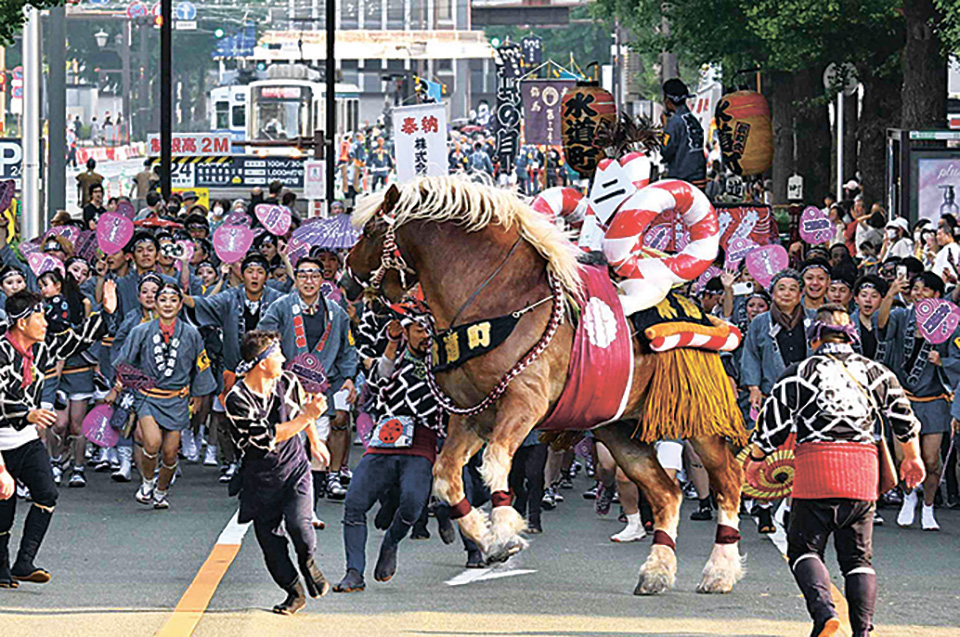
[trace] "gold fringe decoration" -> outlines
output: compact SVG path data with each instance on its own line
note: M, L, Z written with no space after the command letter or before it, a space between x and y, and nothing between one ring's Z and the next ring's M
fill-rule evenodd
M665 439L687 439L700 436L719 435L730 439L734 444L745 445L747 440L742 414L736 402L736 396L717 354L693 349L676 349L650 356L655 367L648 389L640 420L633 436L648 444Z

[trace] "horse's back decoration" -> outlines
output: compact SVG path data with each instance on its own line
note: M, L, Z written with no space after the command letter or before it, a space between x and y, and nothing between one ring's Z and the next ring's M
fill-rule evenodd
M568 380L560 397L551 412L538 427L545 430L583 429L585 425L590 428L618 419L625 410L632 379L633 349L629 327L617 297L616 290L605 271L597 267L585 267L582 272L584 297L579 305L581 317L576 329L568 371Z

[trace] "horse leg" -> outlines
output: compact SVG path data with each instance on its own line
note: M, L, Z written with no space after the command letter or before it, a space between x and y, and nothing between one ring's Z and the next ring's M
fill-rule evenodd
M634 424L621 421L594 430L595 437L607 447L624 473L643 490L653 509L655 531L651 550L640 570L638 583L634 595L648 595L660 593L674 586L677 566L675 548L682 494L675 480L671 479L657 461L652 445L633 439Z
M463 482L463 469L467 462L483 446L483 440L467 427L460 417L451 415L448 428L448 436L434 466L433 473L434 477L433 491L436 496L451 506L451 519L456 520L464 534L478 545L482 551L486 552L491 544L489 525L485 514L482 510L474 508L466 499Z
M738 544L740 537L738 530L740 500L742 480L740 467L726 441L721 436L705 436L690 439L709 475L711 485L716 494L718 505L718 523L713 551L703 570L701 582L696 590L701 593L728 593L743 576L743 561L739 553Z
M547 404L539 411L528 395L522 398L507 394L498 409L496 427L487 443L480 472L485 484L491 491L491 523L492 545L486 555L488 563L504 561L529 545L519 534L527 527L524 518L512 505L512 494L509 490L509 477L513 456L540 417L536 415L545 413Z

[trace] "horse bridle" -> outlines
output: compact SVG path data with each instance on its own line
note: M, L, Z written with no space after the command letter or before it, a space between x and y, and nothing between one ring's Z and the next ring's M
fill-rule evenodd
M396 226L393 219L385 215L380 215L381 220L386 224L387 228L384 236L379 268L373 272L367 284L361 281L348 265L345 270L345 276L353 283L363 289L371 288L382 292L381 284L387 273L391 270L395 270L399 273L401 287L405 290L409 289L407 276L415 276L416 272L407 264L396 242Z

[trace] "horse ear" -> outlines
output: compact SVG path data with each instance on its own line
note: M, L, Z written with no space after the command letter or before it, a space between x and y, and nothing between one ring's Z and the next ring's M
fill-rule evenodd
M381 206L380 215L389 215L400 199L400 193L395 184L391 184L385 194Z

